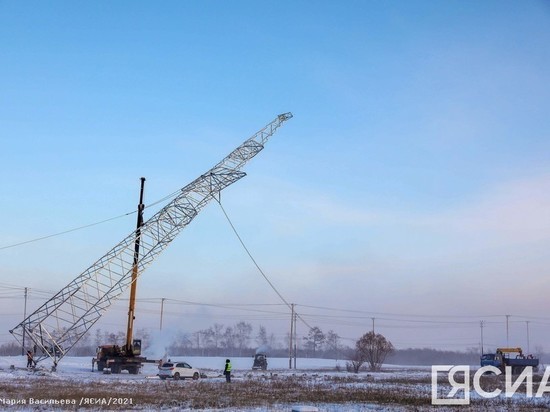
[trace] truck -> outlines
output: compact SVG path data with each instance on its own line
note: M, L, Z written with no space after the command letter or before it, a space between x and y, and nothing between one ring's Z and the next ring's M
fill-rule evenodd
M130 374L139 374L141 370L143 363L156 363L159 361L153 360L149 360L146 358L141 356L141 340L137 339L133 339L132 352L128 353L125 348L118 345L102 345L97 348L96 357L92 359L92 372L94 369L94 365L97 364L97 370L106 373L107 371L116 374L120 373L122 370L126 370Z
M506 373L506 366L511 367L512 374L519 374L527 367L532 367L534 371L538 368L539 360L532 355L524 355L522 350L519 346L514 348L497 348L495 353L483 354L480 359L480 363L482 367L487 366L493 366L499 369L502 373Z
M266 370L268 365L267 360L267 355L263 353L256 353L254 356L254 360L252 368L254 370L262 369L260 370Z

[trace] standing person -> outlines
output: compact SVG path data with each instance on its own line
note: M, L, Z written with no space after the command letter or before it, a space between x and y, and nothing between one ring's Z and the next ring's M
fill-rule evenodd
M33 367L34 360L33 359L33 354L29 349L27 352L27 368L32 367Z
M231 382L231 372L232 366L229 359L226 359L225 367L224 370L224 374L226 378L226 382L229 383Z

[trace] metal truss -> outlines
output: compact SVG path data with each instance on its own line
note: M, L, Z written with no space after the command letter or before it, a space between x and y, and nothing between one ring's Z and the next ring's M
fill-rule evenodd
M55 365L87 332L99 319L108 308L131 284L134 265L135 241L139 239L141 251L137 263L139 276L211 200L219 196L221 191L246 175L239 170L263 149L265 143L285 121L292 117L291 112L280 115L270 123L247 140L211 169L180 190L174 199L143 224L139 230L134 231L34 312L9 332L23 345L27 337L36 348L35 361L52 358Z

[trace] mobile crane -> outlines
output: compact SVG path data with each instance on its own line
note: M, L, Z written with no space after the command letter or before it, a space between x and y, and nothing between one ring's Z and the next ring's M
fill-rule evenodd
M275 119L244 142L212 168L176 192L170 202L135 230L45 303L16 326L9 331L21 345L27 337L34 344L36 362L50 358L53 362L52 370L56 368L58 363L100 318L112 303L130 286L135 285L137 279L154 260L197 215L211 200L219 198L221 191L247 175L241 171L245 164L261 151L268 140L283 123L293 117L291 113L279 114ZM133 310L131 305L128 315L129 322L126 345L123 351L112 350L103 352L106 356L104 365L100 354L96 359L98 367L107 367L109 359L133 358L137 362L132 362L129 372L138 374L142 359L135 358L138 354L137 346L132 340ZM128 370L128 360L124 360L125 366ZM115 365L115 373L119 369Z
M127 370L131 374L137 374L139 373L143 363L155 363L159 362L155 360L150 360L141 356L141 340L137 339L133 339L133 332L135 316L135 305L137 285L140 242L140 234L143 223L143 211L144 209L143 198L145 178L141 177L140 196L137 213L137 220L136 235L134 245L134 254L131 279L126 338L126 343L122 347L114 344L108 345L102 345L97 348L96 357L92 359L92 372L96 363L98 371L108 371L114 373L119 373L123 370Z

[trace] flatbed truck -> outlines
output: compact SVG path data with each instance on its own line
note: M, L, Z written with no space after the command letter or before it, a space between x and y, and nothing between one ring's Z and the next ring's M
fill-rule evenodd
M502 373L506 373L506 366L511 367L512 374L519 374L527 367L532 367L534 371L538 368L539 360L532 355L524 355L522 349L518 347L514 348L497 348L495 353L487 354L482 354L480 361L481 366L493 366L499 369Z

